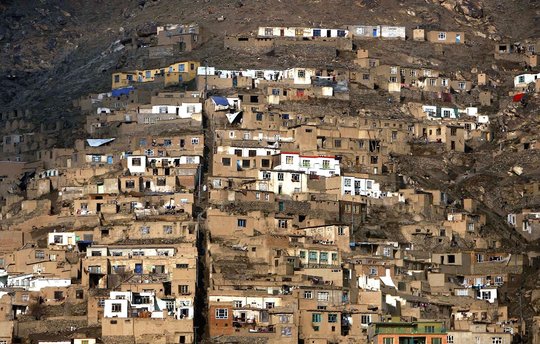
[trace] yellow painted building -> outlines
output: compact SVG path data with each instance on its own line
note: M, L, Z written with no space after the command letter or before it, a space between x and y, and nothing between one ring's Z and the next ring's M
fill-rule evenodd
M197 69L200 65L200 63L196 61L185 61L181 62L177 62L165 67L153 69L128 71L129 72L118 72L112 74L112 89L127 87L135 83L140 83L158 81L162 78L165 86L172 86L191 81L196 77Z

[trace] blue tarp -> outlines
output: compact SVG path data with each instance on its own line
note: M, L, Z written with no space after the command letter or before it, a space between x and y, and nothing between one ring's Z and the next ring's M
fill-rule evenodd
M132 86L130 86L128 87L116 89L113 89L112 91L112 95L113 97L117 97L123 95L127 95L135 88Z
M211 98L215 105L220 106L229 106L229 103L227 99L228 98L216 96L212 96Z

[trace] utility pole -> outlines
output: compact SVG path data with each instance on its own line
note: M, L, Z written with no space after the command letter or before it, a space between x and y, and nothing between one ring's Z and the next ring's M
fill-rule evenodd
M352 201L351 202L351 223L350 236L350 240L353 239L354 235L354 205Z
M205 101L207 99L208 85L208 63L207 59L204 60L205 64L205 84L204 93L204 97Z

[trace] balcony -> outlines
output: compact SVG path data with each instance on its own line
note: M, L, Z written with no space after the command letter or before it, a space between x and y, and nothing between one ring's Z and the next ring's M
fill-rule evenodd
M262 336L270 334L276 334L276 329L274 325L257 325L254 323L250 323L244 322L236 321L232 323L237 335L262 335Z
M395 334L410 335L408 334L416 335L445 334L448 332L445 328L436 328L429 332L428 332L423 329L413 328L405 326L401 326L397 325L399 326L385 327L379 328L378 326L375 331L375 334Z
M89 266L88 269L88 273L93 274L105 274L105 272L103 272L101 266Z

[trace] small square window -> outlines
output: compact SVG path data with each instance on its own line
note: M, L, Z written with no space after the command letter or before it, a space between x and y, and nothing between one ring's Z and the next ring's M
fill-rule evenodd
M228 319L228 309L218 308L215 311L215 318L218 319Z

